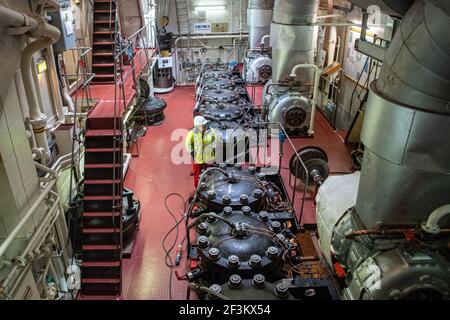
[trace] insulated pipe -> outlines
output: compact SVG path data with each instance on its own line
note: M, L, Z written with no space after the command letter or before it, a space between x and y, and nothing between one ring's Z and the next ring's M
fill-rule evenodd
M34 37L39 39L33 42L24 49L21 59L21 70L25 91L30 112L30 123L32 124L37 146L45 149L48 156L50 154L46 133L46 116L40 111L35 88L31 69L32 65L33 54L40 50L53 44L60 38L61 33L56 27L46 24L43 20L38 22L37 20L26 15L0 5L0 20L6 24L15 28L8 29L9 34L22 34L29 33ZM50 9L54 9L55 3L50 3Z
M450 192L450 145L443 137L450 137L450 38L445 35L450 24L450 2L446 0L417 0L407 12L386 53L379 78L371 84L361 136L365 149L358 194L355 210L366 229L375 229L381 224L417 224L427 220L432 210L448 204Z
M34 19L24 14L10 9L0 5L0 19L2 23L8 26L22 28L20 27L24 27L27 31L32 30L36 30L38 26L38 22Z
M274 0L250 0L248 4L247 15L247 22L249 29L249 49L253 49L259 46L262 37L270 32L270 28L272 17L272 9L274 4Z
M437 234L440 232L439 221L445 216L450 215L450 204L447 204L436 209L431 213L426 223L422 225L423 230L429 233L433 234Z
M39 107L37 95L33 80L31 67L34 53L53 44L55 41L51 38L44 37L33 42L24 49L21 59L21 71L29 108L30 118L30 122L33 127L33 130L38 147L46 149L45 150L48 157L50 153L48 143L46 130L47 116L41 112Z
M309 135L313 135L314 133L315 114L318 90L319 83L321 72L321 70L317 65L313 64L308 64L304 63L306 64L301 64L294 66L291 72L290 76L293 78L297 77L297 70L302 69L313 69L314 71L314 81L313 94L311 110L311 115L310 124L308 132Z
M295 65L304 63L311 64L314 62L314 51L318 32L317 19L319 4L319 0L275 0L273 12L273 20L271 26L271 31L270 44L272 48L272 77L273 83L277 83L286 79ZM301 75L298 80L304 83L312 82L313 75L310 71Z

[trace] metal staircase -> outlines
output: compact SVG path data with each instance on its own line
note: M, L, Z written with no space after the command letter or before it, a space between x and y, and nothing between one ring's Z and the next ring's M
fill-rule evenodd
M114 84L114 105L107 105L107 112L97 115L93 112L88 115L86 124L84 178L82 228L82 253L83 257L81 279L81 295L86 296L120 296L122 291L122 238L123 228L122 224L123 204L123 137L122 114L118 101L117 76L120 66L114 62L119 60L115 44L117 43L120 36L116 11L114 10L113 21L111 58L111 80ZM111 1L97 1L95 3L106 3L112 8Z
M188 5L186 0L176 0L176 6L177 18L179 34L190 34L189 14L188 13Z
M116 0L94 0L94 11L93 48L93 58L92 71L96 74L93 83L97 84L114 83L114 46L116 18Z

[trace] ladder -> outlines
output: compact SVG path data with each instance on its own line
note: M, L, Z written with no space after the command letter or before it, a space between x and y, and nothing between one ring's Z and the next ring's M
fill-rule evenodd
M110 84L114 82L114 49L115 45L114 41L115 37L114 33L115 29L116 21L115 17L116 13L116 0L94 0L94 13L93 42L92 47L93 49L92 58L93 56L92 69L96 75L93 82L95 84Z
M180 35L183 34L190 34L189 14L188 13L188 5L186 0L176 0L176 10L177 14L178 30Z

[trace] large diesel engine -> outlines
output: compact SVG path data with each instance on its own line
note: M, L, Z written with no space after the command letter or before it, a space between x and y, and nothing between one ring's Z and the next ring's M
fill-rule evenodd
M442 142L443 137L450 137L450 75L448 71L450 60L450 39L442 36L450 22L450 8L448 0L417 0L408 10L386 54L380 76L371 86L362 132L362 139L365 149L361 172L349 176L329 178L320 189L317 199L317 220L320 236L321 247L328 263L332 265L339 264L347 274L345 278L346 286L341 297L345 299L450 299L450 144Z

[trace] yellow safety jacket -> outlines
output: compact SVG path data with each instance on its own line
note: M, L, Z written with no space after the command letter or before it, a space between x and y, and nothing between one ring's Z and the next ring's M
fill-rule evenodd
M187 151L193 155L195 163L200 164L208 163L209 164L214 162L215 158L216 132L212 129L207 129L203 134L199 129L193 128L187 135L185 141L185 147Z

